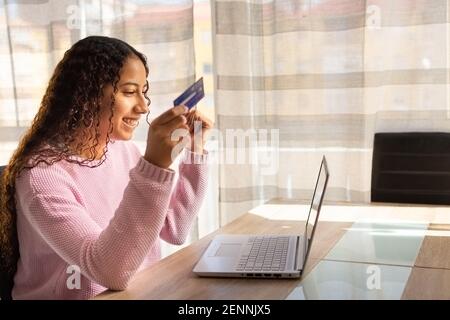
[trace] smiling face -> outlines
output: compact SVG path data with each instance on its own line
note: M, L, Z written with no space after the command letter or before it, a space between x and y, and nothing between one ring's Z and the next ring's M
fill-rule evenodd
M113 130L110 135L110 139L115 140L130 140L141 116L148 112L148 103L144 95L147 90L147 77L144 65L140 59L134 56L130 56L125 62L120 73L120 79L117 85L117 91L114 95L114 114L111 122ZM104 97L102 103L103 110L100 121L100 130L105 138L108 131L110 122L110 115L111 97L113 93L113 85L108 85L104 90L103 95Z

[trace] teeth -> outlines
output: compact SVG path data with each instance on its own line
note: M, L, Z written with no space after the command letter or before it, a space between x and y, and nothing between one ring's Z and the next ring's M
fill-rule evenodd
M137 126L138 122L138 120L126 118L124 118L123 121L124 122L128 125L131 126Z

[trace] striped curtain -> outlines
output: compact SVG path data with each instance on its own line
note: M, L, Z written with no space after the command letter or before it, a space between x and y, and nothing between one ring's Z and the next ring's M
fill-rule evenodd
M242 139L242 130L247 143L246 156L253 155L256 161L238 161L236 154L233 161L223 160L220 171L220 201L221 223L226 223L256 205L277 197L310 199L322 155L327 156L331 174L326 200L358 201L369 202L370 196L372 150L374 133L389 131L450 131L449 87L450 29L449 25L450 5L449 0L263 0L218 0L213 2L216 87L216 108L221 148L225 152L235 147L237 139L227 138L227 132L233 132ZM276 170L262 170L270 162ZM265 131L269 139L255 138ZM273 137L276 143L270 139L270 131L277 133Z

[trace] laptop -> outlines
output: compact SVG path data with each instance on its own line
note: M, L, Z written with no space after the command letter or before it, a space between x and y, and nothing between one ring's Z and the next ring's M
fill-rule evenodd
M316 182L308 216L306 221L304 234L290 235L233 235L227 234L215 236L206 250L192 271L199 276L210 277L277 278L299 278L305 266L311 247L329 177L328 165L323 156Z

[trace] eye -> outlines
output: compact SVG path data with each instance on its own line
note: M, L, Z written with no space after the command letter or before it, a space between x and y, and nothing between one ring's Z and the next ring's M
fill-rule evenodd
M124 94L127 95L132 95L136 92L134 91L124 91Z

